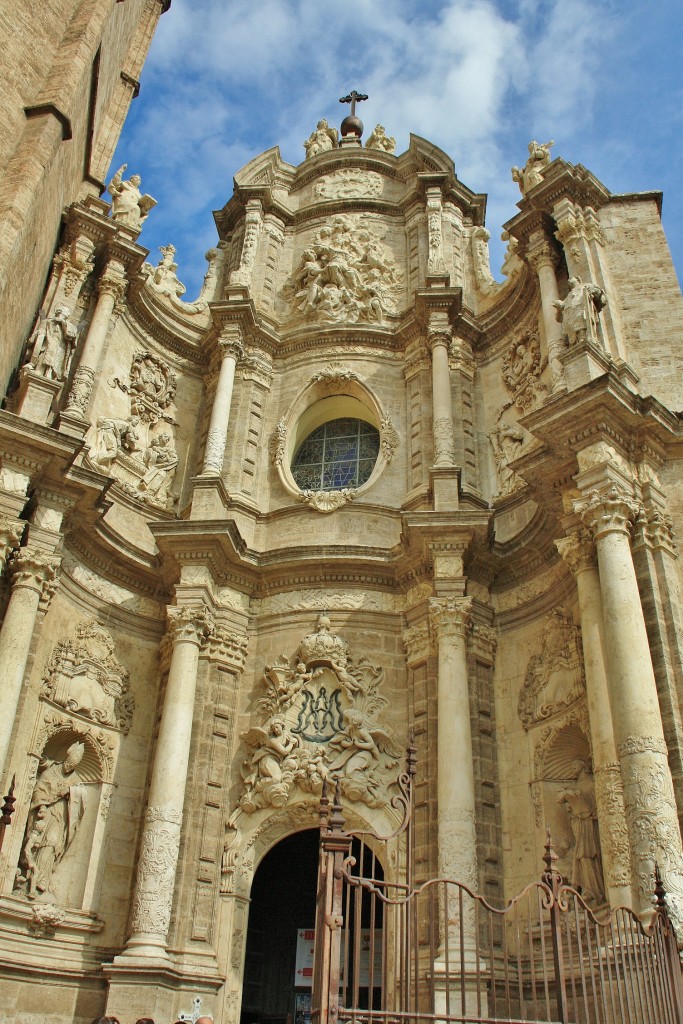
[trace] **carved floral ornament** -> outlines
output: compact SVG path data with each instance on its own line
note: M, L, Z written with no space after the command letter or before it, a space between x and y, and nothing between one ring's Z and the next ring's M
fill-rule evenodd
M385 678L384 669L363 658L351 660L345 639L332 632L329 617L320 615L315 632L303 638L293 659L283 654L265 668L261 681L262 695L257 702L258 723L241 735L247 752L241 767L242 789L238 808L249 815L261 808L281 808L289 803L294 793L320 795L324 778L339 779L346 799L373 807L389 805L389 770L397 765L401 755L390 732L379 723L378 714L389 702L379 693Z
M270 441L269 449L272 461L287 492L293 497L319 512L332 512L365 493L378 479L395 454L400 440L398 433L391 420L359 373L345 365L333 361L313 374L286 416L279 419ZM299 488L291 471L292 461L299 447L312 432L314 428L339 417L348 417L364 420L379 431L379 453L370 477L358 487L335 490L312 490Z
M533 330L525 330L515 336L503 357L502 366L503 381L511 394L514 404L524 411L536 408L541 404L546 394L546 387L539 381L547 363L541 356L540 344L537 332Z

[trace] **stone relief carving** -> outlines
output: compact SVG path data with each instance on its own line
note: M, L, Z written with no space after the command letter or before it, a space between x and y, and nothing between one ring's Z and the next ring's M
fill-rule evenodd
M443 250L442 215L442 201L441 190L437 188L427 190L427 200L428 250L428 274L433 275L444 274L445 268Z
M298 269L284 289L285 298L302 314L312 314L327 322L358 322L383 323L385 315L395 313L404 278L403 273L397 269L392 254L379 235L352 217L339 215L318 231L315 239L304 252Z
M56 305L53 315L45 317L41 310L38 322L29 340L30 354L26 369L51 380L64 381L68 374L78 334L85 324L78 328L70 321L71 309L64 305Z
M580 630L559 608L546 615L544 627L536 651L529 660L524 683L519 696L518 714L526 728L570 707L585 693L585 675L581 651Z
M32 920L29 926L29 930L31 934L39 938L52 938L57 927L64 922L66 915L62 909L50 903L33 904L32 911Z
M116 376L111 383L112 387L118 386L124 393L130 394L131 415L138 418L142 423L152 425L162 419L172 424L173 420L168 411L173 405L177 385L177 377L166 362L157 356L147 351L137 351L133 358L129 375L129 383L124 383Z
M365 148L379 150L390 154L394 154L396 149L396 141L394 137L387 136L384 126L378 124L368 138L365 144Z
M490 295L499 287L493 278L490 268L488 242L490 238L490 234L487 229L482 226L475 226L471 232L471 248L476 288L483 295Z
M512 179L518 183L523 196L531 189L543 180L543 173L547 168L551 161L550 149L555 144L552 140L546 143L539 143L533 140L528 144L529 156L523 169L515 166L511 169Z
M118 729L127 734L131 725L135 702L129 691L129 674L115 656L115 645L110 633L95 620L89 620L77 626L73 635L57 644L48 660L40 694L70 712L74 712L98 723Z
M137 881L132 905L130 926L132 932L149 932L160 935L167 933L170 920L173 890L180 837L181 813L171 807L148 807L145 813L145 824L137 870Z
M262 205L260 200L248 200L245 215L245 226L239 267L230 273L230 285L250 286L262 223Z
M98 418L96 422L96 441L90 455L91 460L108 473L119 454L123 452L131 455L138 450L138 434L136 429L139 423L139 417L134 416L129 419L125 419L105 417Z
M128 164L124 164L116 171L107 188L112 197L112 218L115 223L139 232L150 211L156 205L156 201L150 196L141 194L140 189L141 179L138 174L131 175L130 179L124 180L122 175Z
M400 440L398 432L391 422L388 416L381 420L380 429L380 447L388 463L391 461L398 447Z
M362 377L353 370L338 363L331 362L322 369L314 374L310 379L309 384L317 383L321 385L320 391L333 393L337 391L339 386L350 381L355 381L362 382Z
M503 357L502 366L503 381L511 394L513 403L525 412L538 407L544 400L547 390L540 379L547 362L542 358L538 334L532 330L526 330L515 336Z
M489 438L493 451L498 479L498 490L497 497L507 496L524 486L524 482L512 469L510 464L521 454L524 438L524 434L521 428L500 419L495 427L489 434Z
M355 499L357 495L357 490L349 488L345 488L340 490L322 491L304 490L300 492L299 497L300 500L320 512L332 512Z
M575 782L562 790L558 797L558 803L565 809L574 839L571 851L571 868L570 883L581 892L585 899L597 905L604 903L605 895L596 803L592 774L588 763L582 760L577 762Z
M326 176L317 182L314 189L315 196L320 199L341 199L374 198L380 195L382 191L382 177L378 173L357 168L347 168L338 170Z
M599 314L608 301L602 289L590 283L583 283L579 276L569 278L569 292L565 300L555 300L556 318L561 323L563 335L570 347L588 343L599 345Z
M320 153L333 150L338 147L338 132L336 128L330 127L326 119L324 118L318 121L316 128L309 137L303 144L306 152L306 159L310 159Z
M452 419L448 416L435 419L433 423L434 455L434 463L439 466L444 465L453 465L455 462L455 443L454 439Z
M239 807L248 814L262 807L284 807L294 787L305 793L319 794L325 776L339 777L346 798L375 807L387 804L385 770L397 765L400 752L395 748L391 735L376 722L377 712L389 702L378 692L384 680L384 670L364 659L354 664L350 661L346 641L331 631L329 618L320 615L316 632L305 637L299 646L293 665L284 654L266 668L261 682L266 691L256 704L263 723L250 729L241 737L251 752L242 764L243 791Z
M30 807L14 890L24 893L30 900L39 897L46 902L58 902L51 891L53 872L76 837L85 809L85 790L77 771L85 751L85 743L78 741L70 745L63 760L41 759L38 776L31 798Z
M141 272L145 280L145 287L159 297L168 301L172 306L186 315L194 315L207 309L207 298L213 298L217 273L217 265L221 252L218 248L209 250L205 256L209 264L198 299L191 303L183 301L182 297L186 292L186 288L178 278L176 272L179 266L174 260L176 248L171 244L165 246L159 246L162 255L156 267L144 262Z

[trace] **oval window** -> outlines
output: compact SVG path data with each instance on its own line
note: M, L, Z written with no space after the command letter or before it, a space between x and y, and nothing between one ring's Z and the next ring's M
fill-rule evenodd
M359 487L369 479L376 463L380 445L379 431L371 424L363 420L352 418L341 418L328 421L308 435L296 451L291 466L291 472L298 487L303 491L328 491Z

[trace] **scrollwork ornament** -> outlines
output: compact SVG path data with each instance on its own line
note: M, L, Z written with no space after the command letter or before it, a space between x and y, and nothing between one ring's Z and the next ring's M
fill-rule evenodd
M202 604L195 605L173 606L167 608L169 633L173 636L174 642L191 642L201 646L211 638L215 631L215 621L210 611Z
M427 659L432 652L429 628L427 621L408 628L403 633L403 642L408 664L414 664Z
M326 513L334 511L352 501L357 495L357 490L348 488L339 490L321 491L305 490L301 491L299 496L301 501L307 504L317 511Z
M284 462L286 451L287 430L284 418L281 418L278 422L270 441L270 453L273 463L277 466L282 466Z
M396 451L400 440L399 435L388 416L381 420L380 429L380 446L386 460L390 462Z
M601 812L602 826L600 830L601 843L605 853L604 864L608 885L623 887L630 885L630 854L623 795L623 785L620 765L615 763L604 765L596 769L594 777L597 805Z
M567 537L559 538L555 541L555 545L562 558L574 576L583 571L597 568L597 559L594 542L584 530L573 532Z

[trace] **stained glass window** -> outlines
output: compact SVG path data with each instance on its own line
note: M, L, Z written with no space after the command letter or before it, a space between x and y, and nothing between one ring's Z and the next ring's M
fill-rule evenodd
M303 490L338 490L346 488L356 488L368 480L373 470L379 450L379 432L374 426L362 420L351 418L341 418L329 421L311 433L298 448L292 463L292 474L299 488Z

